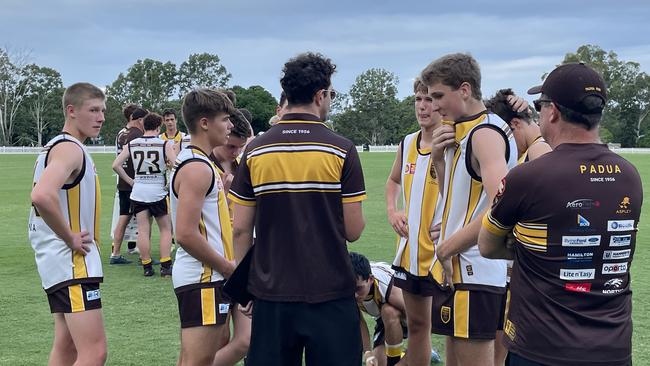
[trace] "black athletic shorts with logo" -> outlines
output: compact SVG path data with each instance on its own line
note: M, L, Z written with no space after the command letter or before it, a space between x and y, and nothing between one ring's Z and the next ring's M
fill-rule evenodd
M142 202L131 200L132 210L133 214L137 214L143 211L148 210L153 217L158 217L163 216L168 214L167 198L166 198L156 202Z
M120 191L122 190L118 191L119 211L119 215L121 216L128 215L132 215L131 202L130 197L131 191Z
M414 295L418 295L424 297L433 296L437 287L431 275L424 277L415 276L410 273L403 271L402 269L393 267L395 269L395 273L393 277L393 285Z
M436 286L436 292L433 296L431 321L432 325L432 333L466 339L495 339L499 323L503 323L503 310L502 306L504 294L494 292L477 290L445 289Z
M180 288L176 290L176 295L178 303L181 328L186 328L200 326L220 325L225 324L230 307L230 301L225 299L223 292L223 285L225 281L211 282L201 287L196 287L189 289Z
M50 293L47 293L48 300L50 307L51 313L73 313L82 312L88 310L99 309L102 307L101 300L101 295L99 287L99 283L84 283L82 284L74 284L60 288Z

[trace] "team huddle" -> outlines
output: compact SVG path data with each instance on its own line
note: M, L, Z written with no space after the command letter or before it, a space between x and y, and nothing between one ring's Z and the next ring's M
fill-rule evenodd
M643 196L640 177L634 166L600 143L598 128L607 99L606 84L598 73L583 63L559 65L541 84L527 92L541 95L532 108L508 88L483 101L479 64L468 54L450 54L432 61L414 81L415 114L420 129L402 138L385 186L386 214L397 236L395 257L385 262L371 262L362 254L348 250L348 244L359 239L365 227L362 205L367 196L357 147L325 124L335 93L330 80L337 67L321 54L303 53L289 60L283 67L281 100L267 132L253 137L250 112L237 108L233 92L199 87L183 97L181 112L188 134L178 131L174 109L158 114L130 104L123 109L127 124L117 137L118 155L111 166L118 176L119 217L114 231L110 264L131 263L119 253L130 217L137 221L137 248L145 277L155 276L151 251L151 221L154 217L160 232L160 276L171 278L178 303L181 347L177 365L234 365L243 359L246 365L429 365L437 355L431 346L431 333L445 336L445 365L632 365L630 272ZM65 122L62 133L50 140L36 159L28 229L38 270L54 319L54 340L49 365L103 365L108 357L100 290L103 275L100 254L100 187L93 160L84 145L85 139L97 137L104 121L105 94L88 82L67 87L63 99ZM376 320L372 338L362 311Z

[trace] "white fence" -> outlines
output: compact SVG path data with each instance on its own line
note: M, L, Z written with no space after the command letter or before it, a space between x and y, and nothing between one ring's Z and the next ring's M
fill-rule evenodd
M15 146L0 146L0 154L34 154L39 153L42 149L41 147ZM615 152L629 154L650 154L650 148L625 148L609 147ZM115 146L107 145L90 145L86 147L92 153L108 153L115 154ZM398 147L397 145L385 145L383 146L368 146L368 152L396 152ZM356 146L357 150L360 152L364 151L363 146Z

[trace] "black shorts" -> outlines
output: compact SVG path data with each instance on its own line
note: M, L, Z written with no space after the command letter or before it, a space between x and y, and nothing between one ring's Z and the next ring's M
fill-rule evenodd
M224 281L210 283L206 287L186 289L176 293L178 304L181 324L181 328L186 328L200 326L221 325L226 323L228 313L230 308L230 304L224 300L223 292L222 290Z
M383 321L380 316L376 321L373 336L373 349L385 344L385 329ZM408 339L408 331L407 326L403 321L402 324L403 339Z
M85 283L81 284L74 284L57 290L47 294L48 300L50 307L51 313L74 313L86 311L86 310L101 309L101 295L99 287L99 283Z
M431 275L424 277L415 276L400 269L396 269L393 279L393 285L414 295L417 295L425 297L433 296L437 287Z
M504 294L480 290L442 289L436 285L436 292L433 296L431 321L432 325L432 333L466 339L495 339L498 326L503 323L503 315L502 306Z
M131 191L120 191L122 190L118 191L119 211L119 215L122 216L129 215L129 216L133 214L131 207L131 202L130 197Z
M351 297L319 303L285 302L272 302L258 299L254 301L250 346L246 362L247 366L302 366L302 356L304 351L306 365L315 366L323 365L356 366L361 365L362 343L359 328L360 314L355 299Z
M167 198L166 198L156 202L142 202L131 200L132 210L133 214L137 214L143 211L148 210L153 217L158 217L163 216L168 214Z

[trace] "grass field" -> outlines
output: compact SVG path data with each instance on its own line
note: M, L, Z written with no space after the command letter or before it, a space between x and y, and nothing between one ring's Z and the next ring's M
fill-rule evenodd
M0 253L0 365L46 365L53 335L53 320L35 266L33 252L27 239L27 220L30 203L29 196L35 155L0 155L0 172L5 173L0 180L0 230L4 238ZM170 278L143 278L141 269L138 265L109 266L107 260L110 250L110 226L115 180L110 167L113 156L109 154L99 154L94 156L102 187L102 228L101 232L105 279L102 289L102 299L109 350L108 365L174 365L179 349L179 325L176 302ZM394 254L394 234L386 219L383 192L384 184L393 159L393 153L361 153L369 199L364 204L367 226L360 240L350 245L351 250L361 252L373 260L391 261ZM646 202L643 210L632 272L633 277L634 329L633 343L634 363L638 365L650 365L650 293L650 253L645 247L650 241L650 203ZM628 155L628 159L636 165L644 181L644 195L650 198L650 155ZM432 342L437 349L442 350L442 338L434 336Z

